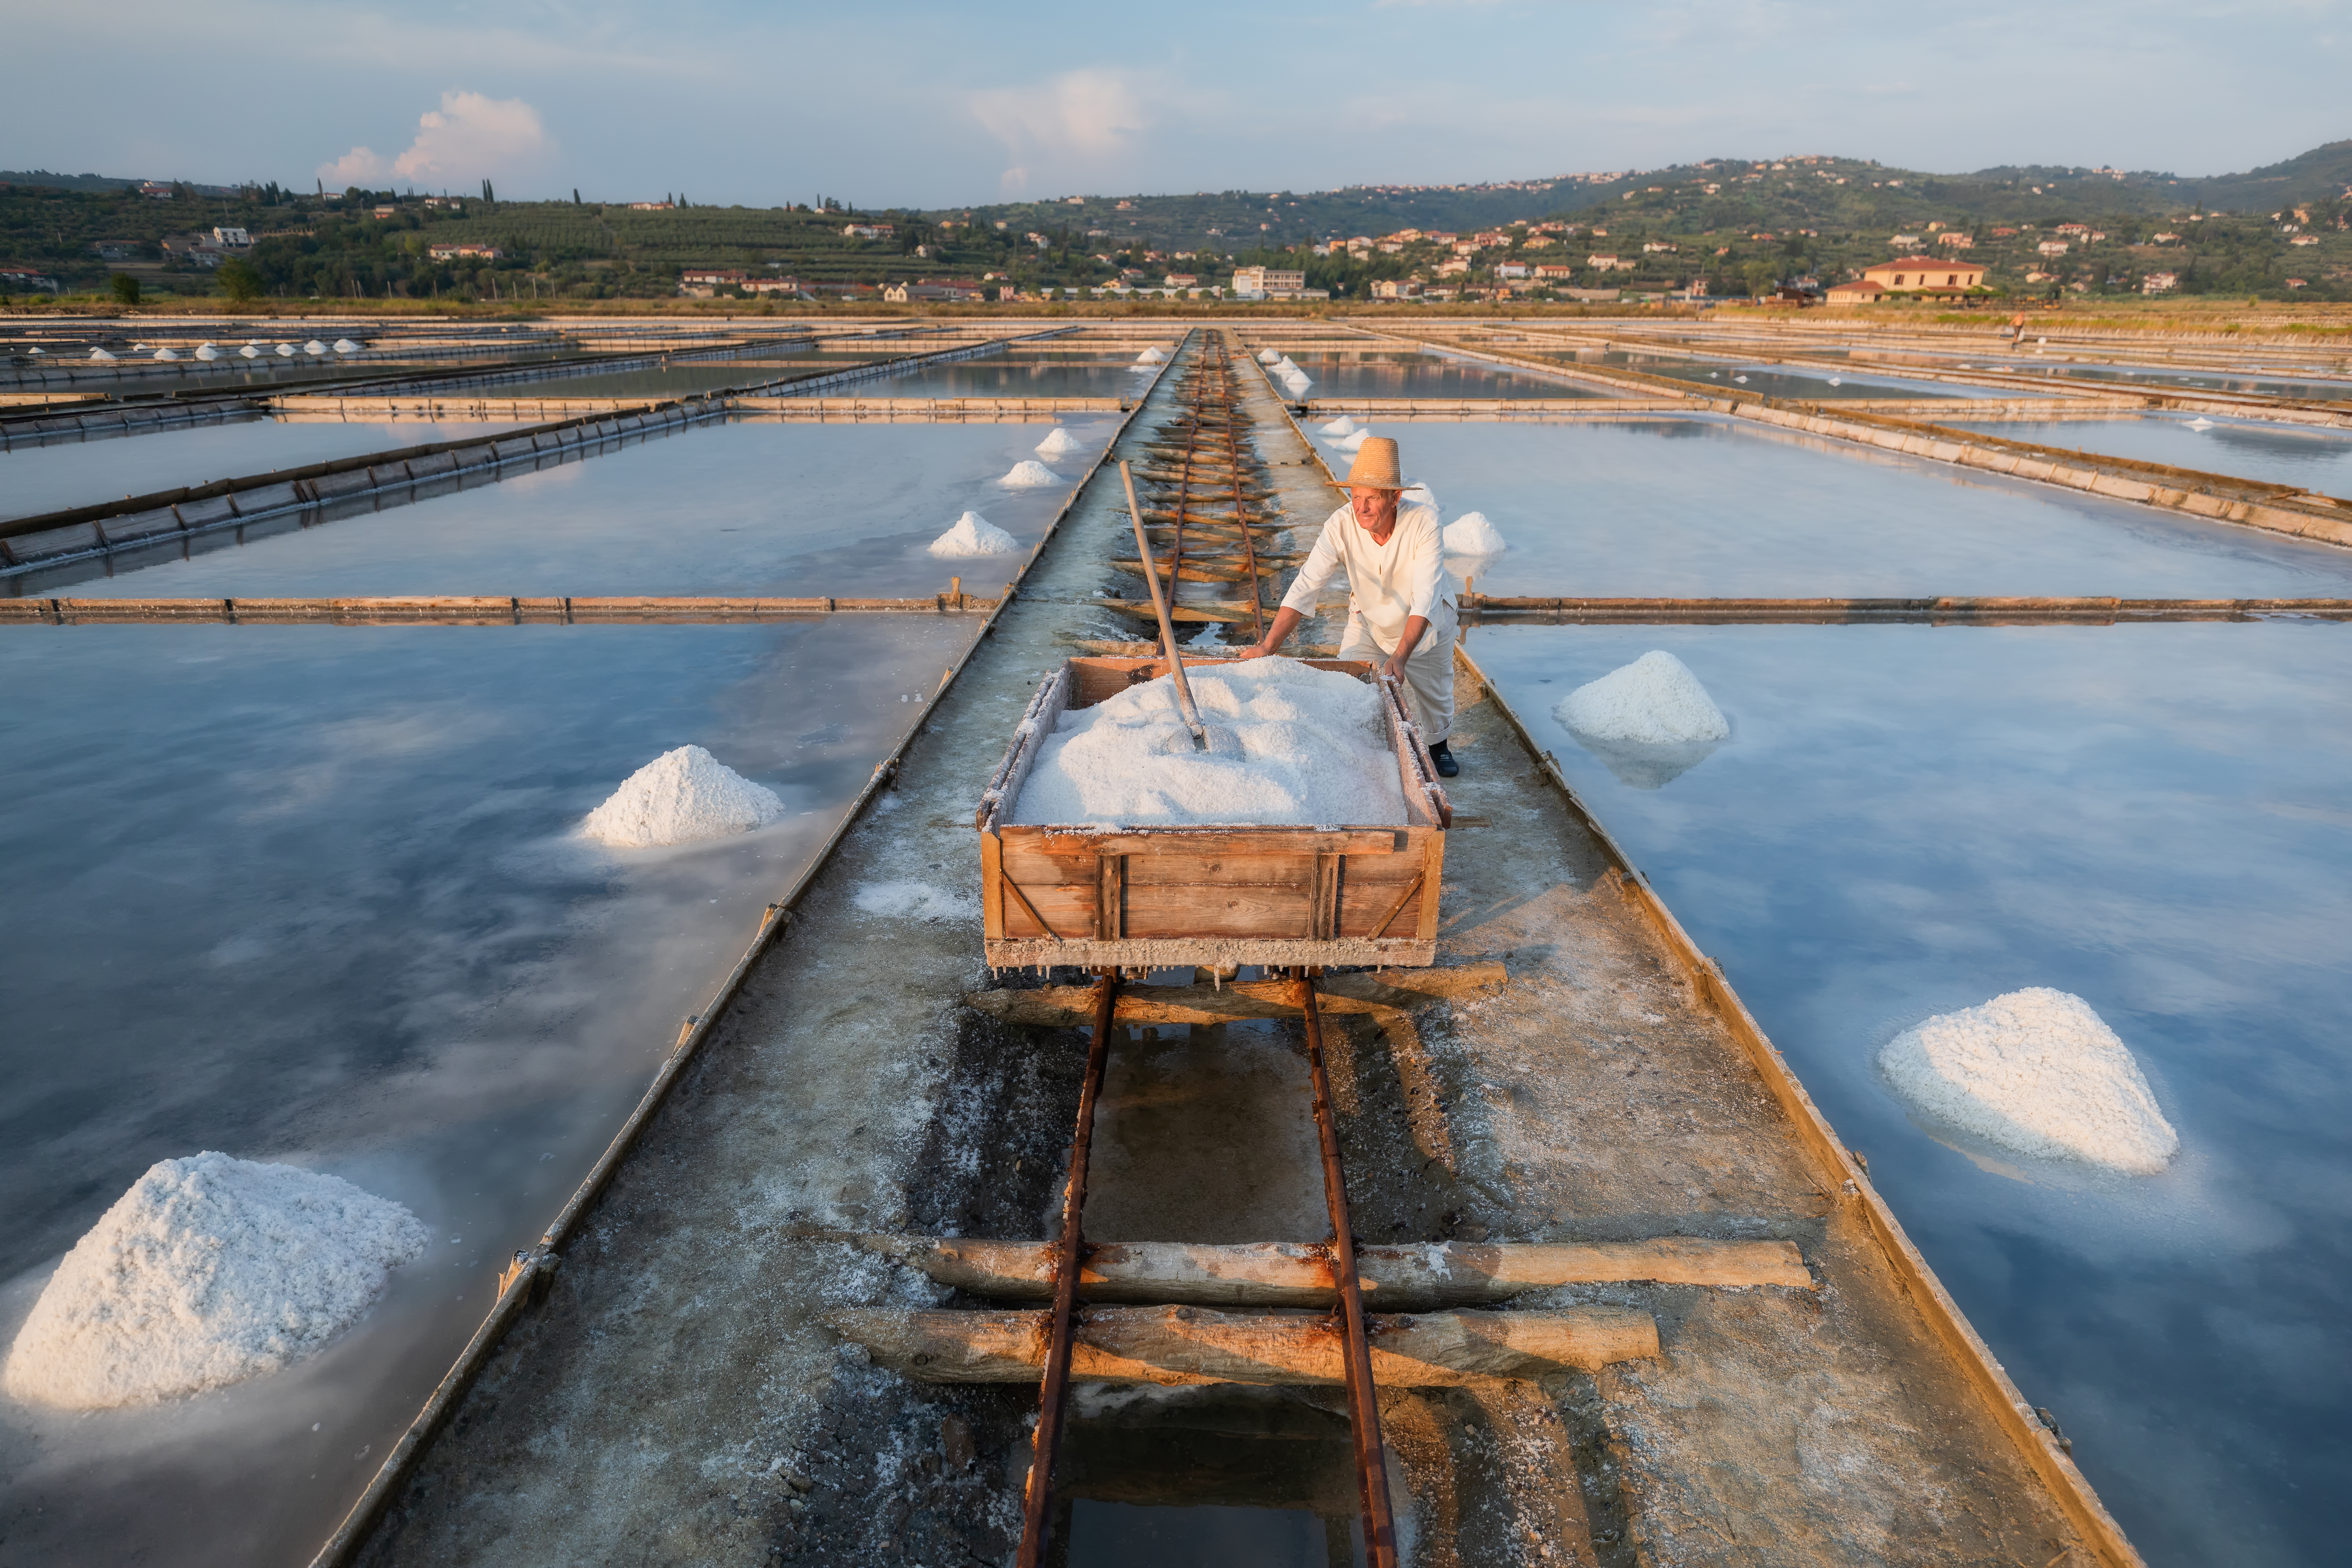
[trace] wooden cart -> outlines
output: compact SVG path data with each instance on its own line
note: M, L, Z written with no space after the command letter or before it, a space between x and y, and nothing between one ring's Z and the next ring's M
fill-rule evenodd
M1434 962L1444 834L1452 812L1423 742L1393 683L1382 683L1382 710L1407 812L1404 826L1233 825L1124 826L1014 824L1008 821L1035 757L1066 710L1093 705L1132 685L1167 673L1165 658L1073 657L1043 681L979 805L986 954L992 966L1056 964L1139 969L1194 965L1428 965ZM1371 679L1371 667L1360 661L1309 660L1315 667ZM1224 661L1187 658L1186 668Z

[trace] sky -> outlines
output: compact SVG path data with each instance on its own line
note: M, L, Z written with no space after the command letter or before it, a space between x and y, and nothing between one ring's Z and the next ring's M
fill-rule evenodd
M829 195L866 208L952 205L1024 197L1493 181L1728 157L1828 153L1941 173L2028 162L2218 174L2274 162L2352 132L2352 1L1987 0L1923 5L1751 0L1596 4L1502 0L1377 0L1181 6L772 4L620 5L587 0L408 0L397 8L342 0L110 0L102 5L0 0L0 167L189 180L469 190L488 177L506 198L554 195L768 205Z

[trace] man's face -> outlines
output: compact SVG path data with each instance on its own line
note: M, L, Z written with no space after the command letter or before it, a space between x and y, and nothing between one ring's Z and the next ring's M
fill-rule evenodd
M1350 492L1351 506L1355 521L1367 531L1378 534L1392 528L1398 507L1399 492L1368 488L1355 488Z

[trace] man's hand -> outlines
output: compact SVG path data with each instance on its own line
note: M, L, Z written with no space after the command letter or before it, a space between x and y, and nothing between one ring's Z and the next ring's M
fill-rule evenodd
M1387 679L1402 682L1404 679L1406 664L1405 651L1402 648L1389 658L1382 668L1382 672Z
M1239 659L1254 659L1271 656L1276 653L1303 618L1298 611L1286 606L1278 610L1263 640L1241 650L1234 656Z

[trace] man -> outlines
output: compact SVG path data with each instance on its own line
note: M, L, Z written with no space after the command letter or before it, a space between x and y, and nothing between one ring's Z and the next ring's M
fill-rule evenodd
M1345 483L1351 498L1327 519L1313 550L1286 595L1264 641L1242 650L1240 658L1274 655L1317 603L1319 591L1338 569L1345 567L1349 586L1349 623L1337 657L1382 665L1385 674L1404 682L1412 715L1441 775L1454 777L1460 770L1447 745L1454 709L1454 639L1457 620L1444 563L1438 514L1431 506L1399 507L1402 489L1396 441L1370 437L1362 442Z

